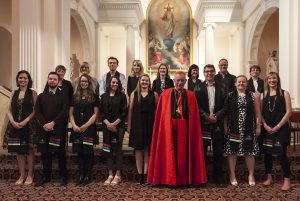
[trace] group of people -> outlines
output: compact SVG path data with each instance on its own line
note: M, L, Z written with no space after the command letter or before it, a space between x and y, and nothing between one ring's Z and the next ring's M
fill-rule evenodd
M238 186L235 171L237 156L244 156L249 173L248 180L250 187L255 185L254 169L256 155L263 152L267 177L263 184L267 186L272 184L272 155L278 155L284 172L284 180L282 190L290 190L290 166L287 153L290 137L288 121L291 114L291 102L289 93L281 88L279 75L275 72L269 72L265 83L259 76L261 69L256 65L250 67L250 80L245 75L233 76L228 71L228 62L225 58L219 61L219 71L217 75L214 65L208 64L203 67L204 81L199 80L199 68L194 63L188 70L188 81L185 73L181 71L175 72L173 81L170 77L167 65L161 64L158 69L157 76L151 85L150 75L144 74L144 69L140 60L134 60L127 82L124 75L117 71L118 59L110 56L107 61L109 72L103 75L98 83L96 78L89 75L90 70L87 61L80 66L81 75L71 83L64 79L66 68L60 65L56 67L55 72L50 72L44 91L38 95L32 88L32 80L28 71L20 70L16 77L17 88L12 94L8 113L9 121L6 133L6 146L10 153L16 153L21 178L16 181L17 185L23 184L30 185L33 181L35 149L40 152L43 165L43 176L34 184L40 187L51 180L52 164L52 157L59 156L60 184L64 187L68 181L65 146L68 123L70 122L72 129L70 137L73 151L78 157L79 174L76 185L85 185L91 182L94 159L94 145L99 144L96 125L97 121L102 121L103 141L102 152L107 158L108 176L103 185L116 185L121 182L122 158L122 145L126 129L125 122L127 118L127 131L129 135L129 146L134 148L137 169L140 184L191 185L205 184L207 180L207 172L206 168L208 147L213 147L213 182L217 185L226 185L223 166L224 156L228 156L229 178L231 185ZM26 162L29 166L26 174Z

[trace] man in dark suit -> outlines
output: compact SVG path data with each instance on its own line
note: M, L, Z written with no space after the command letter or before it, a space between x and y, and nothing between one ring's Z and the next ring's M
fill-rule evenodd
M52 158L54 155L58 155L59 162L60 176L60 180L61 186L65 186L67 183L66 154L65 150L66 138L66 129L68 117L68 97L63 94L60 88L58 88L59 79L59 75L55 72L49 72L47 85L48 83L49 89L38 95L35 107L35 116L38 122L38 128L37 132L38 138L38 151L41 152L41 156L43 167L43 171L42 178L34 184L37 186L42 186L51 180L52 166Z
M205 159L207 159L207 151L208 147L212 142L213 154L213 182L219 186L225 184L223 176L223 141L224 137L223 126L223 118L225 114L224 103L225 99L224 90L219 83L215 82L215 68L212 64L207 64L204 68L205 81L199 85L195 87L194 92L197 99L201 120L202 131L204 151L205 155Z
M250 67L250 74L251 78L248 81L247 90L256 93L254 92L263 93L264 89L264 81L259 77L261 72L261 69L259 65L254 65Z
M225 95L227 95L227 93L232 92L234 89L235 91L235 82L236 76L233 75L228 72L228 60L224 58L223 58L219 60L219 69L220 69L219 73L215 76L215 80L219 83L224 90Z

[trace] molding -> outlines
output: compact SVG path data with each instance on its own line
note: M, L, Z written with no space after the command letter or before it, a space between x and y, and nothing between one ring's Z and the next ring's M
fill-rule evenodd
M142 6L139 0L105 0L100 3L98 11L99 13L98 22L103 22L127 24L134 24L138 27L142 24L145 18L144 15ZM125 12L131 11L131 16L129 15L128 17L124 17L124 12L117 12L119 11L127 11ZM111 12L115 13L111 16L110 14Z
M199 25L199 27L202 27L203 23L208 22L234 22L241 21L242 17L242 8L240 0L200 0L195 11L194 19ZM216 15L212 16L207 15L206 11L210 11L208 10L218 10L221 12L216 12ZM232 15L230 17L226 11L231 11L234 10L238 11L236 16Z

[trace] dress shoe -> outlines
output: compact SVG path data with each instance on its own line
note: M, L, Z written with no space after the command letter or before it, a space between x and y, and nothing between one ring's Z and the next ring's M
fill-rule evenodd
M60 185L58 186L64 187L62 186L67 186L68 181L67 178L68 177L62 177L60 180Z
M89 176L87 176L84 178L83 185L89 185L87 184L91 183L91 177Z
M82 175L80 175L76 183L77 186L82 185L84 181L85 177Z
M35 183L35 187L39 187L42 186L47 183L50 182L50 178L43 177L43 178L40 179L40 180Z

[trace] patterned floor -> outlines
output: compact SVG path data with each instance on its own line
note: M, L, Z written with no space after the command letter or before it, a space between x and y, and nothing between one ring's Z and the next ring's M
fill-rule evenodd
M287 201L300 200L300 185L295 183L290 192L285 193L280 190L280 184L275 184L271 187L266 188L259 184L254 187L250 187L244 182L237 187L229 186L221 188L218 188L212 185L205 187L177 188L144 186L131 182L126 182L122 183L118 186L105 186L98 181L92 183L84 187L77 187L73 182L69 183L67 187L58 187L58 183L54 181L44 187L22 186L18 186L14 185L14 181L10 181L0 180L0 201L13 201L17 200L30 201L36 200L43 201L62 200L66 201L85 200L101 200L105 201L116 200L134 200L139 201L162 200L168 200L173 201L182 200L199 201L197 200L214 201L233 201L242 200L247 201L254 200Z

